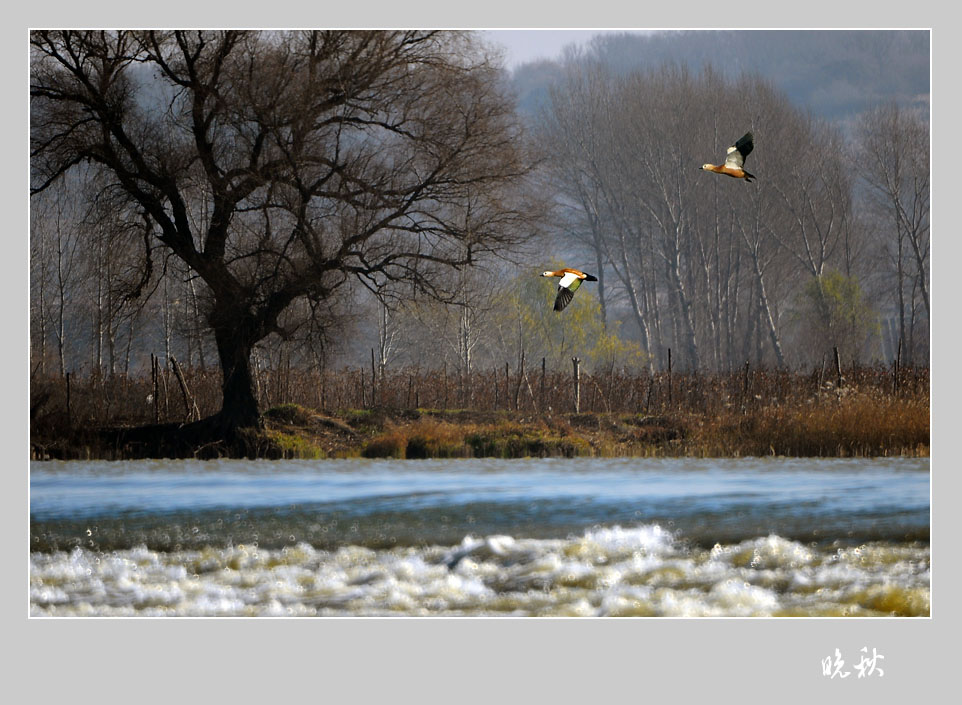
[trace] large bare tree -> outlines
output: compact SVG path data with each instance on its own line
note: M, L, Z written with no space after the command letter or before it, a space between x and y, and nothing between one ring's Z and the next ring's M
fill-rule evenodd
M144 213L157 243L183 261L205 285L206 321L213 334L223 373L223 410L206 422L218 437L234 438L236 429L259 424L250 363L253 345L273 333L288 335L284 313L298 301L328 301L353 279L377 291L391 286L443 298L438 272L470 264L487 251L505 249L530 232L524 182L528 169L512 104L501 89L502 74L470 33L428 31L317 31L289 32L187 31L38 31L31 34L32 190L42 191L79 163L93 163L109 176L112 187Z

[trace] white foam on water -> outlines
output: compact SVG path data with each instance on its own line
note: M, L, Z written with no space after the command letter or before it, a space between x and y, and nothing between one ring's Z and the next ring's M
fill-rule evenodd
M564 539L535 539L504 535L466 536L455 546L401 547L385 550L346 545L330 552L302 543L270 550L248 545L165 553L142 547L100 554L80 547L68 552L31 554L30 585L31 616L255 616L278 617L323 615L652 616L689 617L848 614L928 614L930 569L928 547L878 544L844 549L818 548L771 535L706 550L688 546L658 524L633 527L597 527Z
M627 586L618 591L608 591L603 597L595 616L603 617L610 616L657 616L654 609L653 590L647 586Z
M735 579L729 578L713 585L708 597L718 606L725 609L726 613L732 616L768 616L781 605L776 594L768 589Z
M658 555L668 553L676 548L676 543L674 535L657 524L626 528L619 526L594 528L585 532L584 541L592 543L612 555L623 555L627 553L641 552Z
M721 616L723 612L706 601L704 593L697 590L673 590L666 588L661 588L652 593L652 605L657 616L684 617Z
M734 565L750 567L754 569L763 569L794 568L811 564L814 559L814 553L803 544L785 539L776 535L770 535L766 537L747 540L735 545L725 546L716 545L711 551L711 560L724 561Z
M72 599L70 593L62 587L58 586L33 585L30 589L30 603L35 606L42 607L61 605L69 605Z
M194 597L194 599L181 613L187 616L245 616L245 602L233 596L232 591L225 591L212 586Z

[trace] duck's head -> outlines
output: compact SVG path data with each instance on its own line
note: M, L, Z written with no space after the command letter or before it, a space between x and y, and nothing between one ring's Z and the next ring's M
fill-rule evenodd
M703 164L700 168L702 170L711 170L713 166L714 165L710 164L706 163L707 164Z
M554 276L554 272L550 271L545 271L540 275L543 277L549 277Z

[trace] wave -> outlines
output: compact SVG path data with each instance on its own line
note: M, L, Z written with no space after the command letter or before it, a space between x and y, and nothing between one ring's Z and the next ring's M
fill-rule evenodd
M378 548L346 543L328 551L303 541L277 549L253 543L169 551L153 550L144 545L106 552L78 546L68 551L32 552L30 559L30 614L35 617L56 616L192 617L369 616L605 617L612 616L707 617L848 616L928 616L930 608L930 553L925 542L805 543L772 534L702 548L657 522L630 526L595 526L565 537L537 538L506 534L464 535L458 543Z

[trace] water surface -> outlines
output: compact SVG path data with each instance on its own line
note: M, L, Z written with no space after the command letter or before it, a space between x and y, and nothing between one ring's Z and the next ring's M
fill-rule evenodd
M929 606L929 479L927 459L768 459L576 459L392 461L388 460L263 461L34 462L31 466L31 613L35 615L656 615L928 615Z

